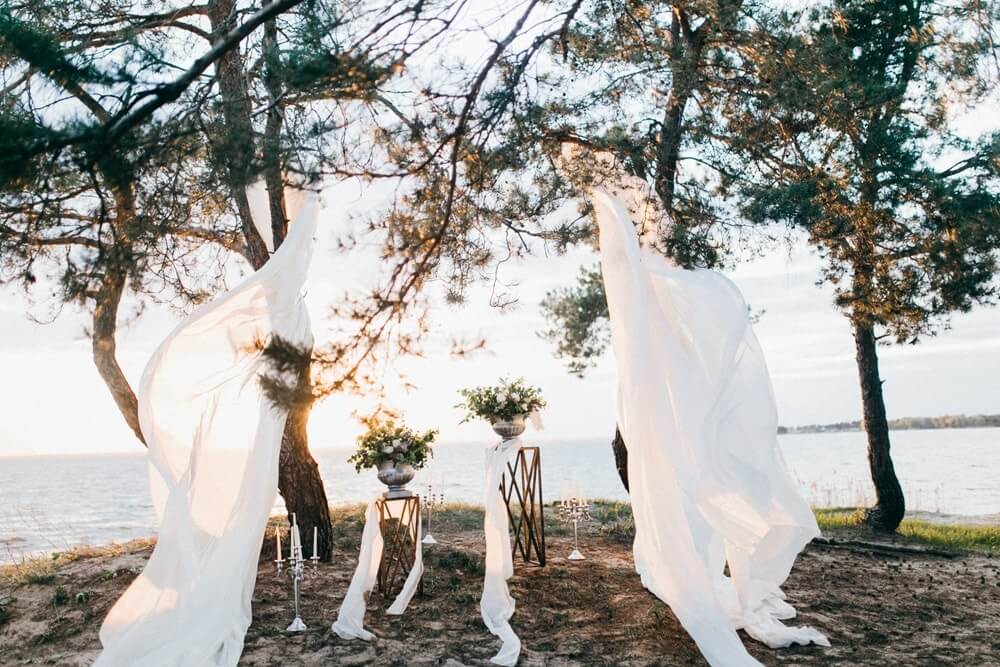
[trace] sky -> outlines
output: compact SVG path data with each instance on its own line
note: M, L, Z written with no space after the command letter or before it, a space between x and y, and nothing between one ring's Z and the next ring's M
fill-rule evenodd
M539 254L521 262L504 264L499 277L519 301L504 313L490 306L490 290L485 286L472 289L465 305L436 307L423 358L397 360L384 376L389 386L388 401L413 427L440 429L440 442L482 442L492 435L484 423L459 424L463 415L455 406L460 388L492 382L503 375L520 376L542 388L548 401L540 440L610 436L613 431L614 365L609 353L582 380L571 375L538 333L545 325L538 304L548 290L572 283L580 267L597 261L592 251L580 248L562 256ZM0 288L0 363L5 381L0 384L0 455L142 452L142 447L127 428L91 361L86 316L67 307L53 323L39 325L27 316L47 313L44 304L31 304L11 286ZM830 289L816 286L820 261L803 243L780 247L729 272L755 311L764 311L755 328L769 363L782 425L795 425L859 419L860 405L852 339L846 319L833 308ZM954 317L951 329L916 346L882 348L881 359L889 417L1000 412L1000 308L982 308ZM336 240L382 204L376 195L360 183L349 182L327 189L307 291L318 342L329 329L328 307L347 290L357 289L378 279L382 267L369 246L346 253L336 250ZM148 306L139 319L122 325L118 339L120 363L134 387L155 347L180 320L179 314L158 306ZM361 429L351 412L369 405L354 398L333 396L316 406L310 424L312 447L349 447ZM453 358L448 353L452 339L470 340L485 336L487 349L467 357ZM400 372L417 388L406 392L395 378ZM234 263L231 285L239 279Z
M408 392L390 381L389 401L414 427L440 429L442 442L485 441L492 436L488 426L481 423L460 424L459 388L492 382L502 376L520 376L542 388L549 404L544 416L546 428L539 439L587 438L613 434L614 366L609 354L581 380L571 375L554 355L552 345L537 335L544 326L538 304L548 290L572 284L580 266L594 264L597 256L582 247L560 257L540 253L524 261L504 263L499 277L519 299L515 307L503 312L491 307L488 287L473 289L462 307L437 307L424 358L398 360L385 379L401 371L416 388ZM128 429L94 367L86 332L88 317L68 306L52 323L38 324L27 315L46 316L50 311L46 303L31 304L14 286L0 288L0 456L105 452L142 452L141 446ZM817 287L820 262L802 242L740 265L730 275L755 311L764 313L755 328L768 360L782 425L853 421L861 416L852 337L846 319L833 308L831 289ZM916 346L882 348L881 361L889 417L1000 412L1000 309L981 308L953 318L951 329ZM335 242L385 203L385 196L352 180L327 189L307 291L317 339L321 343L330 324L325 318L329 305L349 289L358 289L377 281L382 266L370 248L340 253ZM121 324L118 339L119 362L134 388L148 358L181 317L178 313L150 304L138 319ZM361 428L351 414L366 404L336 395L316 406L309 424L313 447L350 447ZM967 110L956 122L971 137L998 126L995 98L979 110ZM452 339L471 340L485 336L489 347L479 353L456 360L448 355ZM449 48L473 51L487 43L476 33L467 33ZM503 13L504 4L478 0L473 7ZM238 259L233 260L230 285L236 284ZM137 301L130 297L122 313L131 313ZM502 21L490 29L502 32Z

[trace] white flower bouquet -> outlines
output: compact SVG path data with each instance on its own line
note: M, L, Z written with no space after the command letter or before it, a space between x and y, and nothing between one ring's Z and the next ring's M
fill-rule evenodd
M354 464L358 472L369 467L378 467L383 463L389 461L394 464L409 465L416 469L422 468L433 454L431 447L438 433L435 429L420 434L405 426L390 420L386 422L372 426L368 431L358 438L356 451L347 461Z
M462 423L476 419L483 419L492 424L498 422L509 422L519 418L529 418L535 428L541 428L539 411L547 405L539 388L527 385L523 378L512 380L504 378L495 386L483 386L460 390L464 401L456 406L467 411Z

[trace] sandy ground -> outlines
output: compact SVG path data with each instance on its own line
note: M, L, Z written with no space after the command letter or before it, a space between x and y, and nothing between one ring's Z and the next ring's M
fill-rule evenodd
M810 545L801 556L785 587L790 602L798 608L801 622L820 628L830 636L832 648L806 647L772 650L745 637L750 652L766 665L1000 665L1000 559L985 556L943 555L898 550L890 545L844 543L851 535L836 535L833 543ZM484 547L479 513L466 509L447 514L433 530L442 544L426 549L425 589L402 618L385 616L386 600L373 593L366 622L379 638L373 643L340 640L329 631L356 561L361 510L338 522L336 557L304 585L303 615L310 628L303 635L289 636L283 631L291 619L290 586L276 576L264 550L254 600L254 618L240 665L485 665L499 646L478 617ZM564 527L550 526L546 567L518 564L510 587L518 607L512 623L524 643L520 665L704 665L704 661L669 609L644 590L632 568L627 526L591 526L581 540L586 562L566 561L572 542ZM146 545L131 553L82 557L49 571L41 570L20 583L0 577L0 665L89 665L99 652L98 627L111 604L140 570L150 550Z

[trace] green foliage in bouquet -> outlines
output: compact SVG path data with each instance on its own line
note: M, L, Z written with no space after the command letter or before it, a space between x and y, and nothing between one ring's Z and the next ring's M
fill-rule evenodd
M512 380L504 378L495 386L485 386L460 390L461 394L465 400L456 406L465 410L467 414L461 422L464 423L479 417L491 423L498 421L509 421L518 416L533 413L545 407L546 403L539 388L526 385L523 378Z
M347 461L353 463L358 472L368 467L376 467L383 462L390 461L396 464L408 464L417 469L421 469L433 454L431 445L438 434L437 430L432 429L420 434L403 425L398 425L392 420L379 424L373 425L368 431L358 438L356 451Z

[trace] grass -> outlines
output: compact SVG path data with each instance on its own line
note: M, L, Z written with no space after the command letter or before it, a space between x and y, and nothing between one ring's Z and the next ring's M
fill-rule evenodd
M911 543L952 551L1000 555L1000 525L959 524L955 525L930 522L916 519L904 519L897 532L897 536ZM818 524L823 531L854 530L863 529L859 511L851 508L815 509Z
M950 525L915 519L905 519L894 537L910 543L953 551L1000 555L1000 525ZM0 567L0 583L46 585L54 583L59 567L80 559L115 556L147 550L155 546L155 537L97 547L84 546L49 555L23 558L20 562ZM634 526L629 503L595 498L592 502L590 527L595 526L606 537L622 543L630 543L634 535ZM481 529L483 521L483 508L477 505L456 502L447 504L434 512L431 529L462 532ZM361 504L331 506L331 516L334 526L334 538L340 547L349 547L358 542L366 505ZM814 509L819 527L824 531L863 531L858 510L851 508ZM572 534L569 525L558 520L558 510L553 502L545 507L547 532L554 535ZM269 522L266 539L273 543L274 528L280 525L285 532L287 525L283 516L272 516ZM0 599L0 624L6 613L4 602ZM77 604L85 603L89 597L85 592L82 600L76 599Z
M10 597L0 597L0 628L10 619L11 615L9 608L15 600Z
M483 560L476 554L471 554L465 551L446 547L435 549L424 557L427 563L447 571L453 571L458 573L482 576L485 572Z
M814 508L813 510L820 529L826 531L858 528L861 524L860 517L857 510L852 508Z
M55 590L50 601L52 606L65 606L70 600L70 594L64 587L58 586Z
M914 519L905 519L894 537L910 543L954 551L1000 555L1000 526L982 525L956 525L940 524ZM595 526L606 537L621 543L630 543L634 536L634 524L629 503L602 499L591 499L591 527ZM483 521L483 508L478 505L457 502L447 504L433 513L432 532L440 529L466 531L480 529ZM827 509L814 509L818 524L823 531L856 531L862 529L859 510L853 508L831 508ZM331 516L335 526L335 536L356 540L364 518L365 506L360 504L331 506ZM558 520L558 511L555 503L548 503L545 508L547 533L554 535L571 535L571 526ZM274 525L284 521L284 517L271 517Z
M12 584L37 584L41 585L51 583L55 577L55 572L58 567L58 559L50 557L26 557L17 563L0 567L0 581Z
M54 582L57 571L63 566L78 560L102 557L109 557L134 553L151 549L156 543L155 538L142 538L122 543L113 543L99 547L81 546L65 551L46 555L22 557L20 561L9 565L0 565L0 583L17 585L24 584L46 585Z

